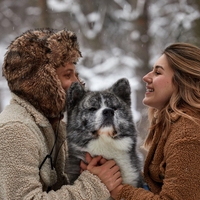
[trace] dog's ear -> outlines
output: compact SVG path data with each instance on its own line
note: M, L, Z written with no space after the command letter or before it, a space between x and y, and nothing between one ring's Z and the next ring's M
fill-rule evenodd
M76 106L78 102L82 99L86 92L83 86L78 82L73 82L75 83L72 83L68 90L67 89L66 106L67 112L69 112Z
M115 82L109 90L110 91L111 91L117 96L130 106L131 106L131 89L128 79L124 78L121 78L123 79L119 79L116 83Z

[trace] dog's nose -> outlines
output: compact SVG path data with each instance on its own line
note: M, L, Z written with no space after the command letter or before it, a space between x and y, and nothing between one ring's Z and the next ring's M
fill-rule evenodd
M110 108L107 108L103 110L103 115L107 117L111 117L114 116L114 110Z

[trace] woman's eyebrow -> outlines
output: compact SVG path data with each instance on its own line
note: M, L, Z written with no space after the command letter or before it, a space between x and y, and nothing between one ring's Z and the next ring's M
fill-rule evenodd
M158 65L157 65L153 68L157 69L161 69L164 70L164 68L162 66Z

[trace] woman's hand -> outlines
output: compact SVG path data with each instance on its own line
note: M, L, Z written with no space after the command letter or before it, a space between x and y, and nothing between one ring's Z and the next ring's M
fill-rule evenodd
M116 187L116 188L111 191L110 192L113 199L116 199L118 194L122 188L123 186L121 183L120 185Z
M81 162L81 168L82 170L86 170L86 169L92 173L93 174L97 175L106 186L107 187L109 191L111 191L121 184L122 182L121 174L119 168L116 164L114 160L110 160L108 161L100 156L98 156L93 158L89 155L91 154L86 154L86 160L88 163L88 165L82 161Z

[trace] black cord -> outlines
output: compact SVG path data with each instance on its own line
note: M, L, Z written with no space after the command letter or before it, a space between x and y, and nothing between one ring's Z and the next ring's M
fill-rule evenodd
M51 154L50 154L46 155L46 156L40 166L39 169L40 170L47 159L48 157L50 159L51 167L52 171L53 169L53 163Z
M48 153L42 162L39 167L39 171L40 170L47 159L50 159L51 169L53 170L54 165L53 164L52 154L56 144L58 137L58 132L60 123L62 116L61 114L57 125L56 128L55 137L56 135L55 139L54 144L49 155Z

